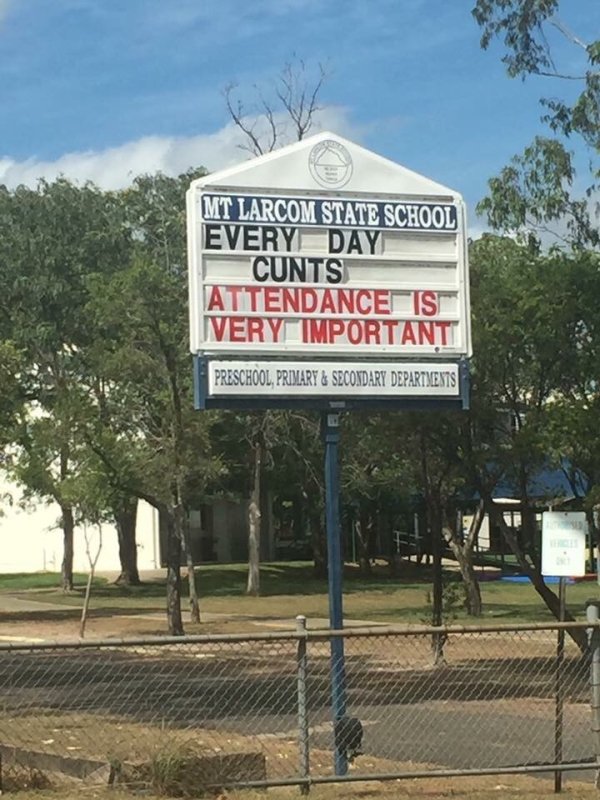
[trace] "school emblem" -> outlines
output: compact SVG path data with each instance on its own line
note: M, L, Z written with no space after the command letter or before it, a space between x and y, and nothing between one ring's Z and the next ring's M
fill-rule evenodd
M333 140L325 140L312 147L309 156L309 168L312 176L319 185L331 189L340 188L347 184L353 173L353 164L351 155L345 146Z

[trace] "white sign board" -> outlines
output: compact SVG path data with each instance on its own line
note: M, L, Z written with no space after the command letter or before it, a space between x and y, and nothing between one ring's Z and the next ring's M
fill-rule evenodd
M459 397L460 390L458 365L429 363L396 364L388 362L342 362L336 363L296 361L237 361L220 360L208 362L208 392L211 397L267 397L273 394L281 396L326 396L331 398L353 396L396 397L399 393L406 397L419 397L425 395L435 397Z
M546 576L569 577L579 577L585 575L587 520L584 512L545 512L542 516L542 575Z
M286 148L193 182L188 195L191 343L192 353L211 356L358 359L454 359L471 354L464 204L459 194L330 133L323 133Z

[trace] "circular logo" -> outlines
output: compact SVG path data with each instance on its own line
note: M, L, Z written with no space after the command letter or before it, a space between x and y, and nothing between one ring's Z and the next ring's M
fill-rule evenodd
M333 140L325 140L312 147L309 156L309 167L311 174L317 183L326 188L339 188L345 185L352 177L353 165L351 155L345 146Z

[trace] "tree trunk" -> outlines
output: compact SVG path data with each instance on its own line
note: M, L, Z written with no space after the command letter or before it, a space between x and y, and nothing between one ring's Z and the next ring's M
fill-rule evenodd
M527 553L538 571L541 571L541 551L538 547L535 511L530 508L523 508L521 512L521 535L522 539L521 546L522 550Z
M264 469L264 462L267 460L268 454L265 450L261 467L260 490L260 502L259 506L260 512L260 561L265 562L276 561L273 525L273 496L269 484L270 473Z
M366 513L361 511L358 516L355 525L355 530L358 548L357 558L358 562L360 575L368 577L371 573L371 569L369 548L370 530L372 523L372 519Z
M196 588L195 575L195 570L192 551L189 521L188 515L186 509L180 504L175 510L175 516L178 535L181 541L186 561L186 565L187 571L191 622L196 623L200 622L199 600Z
M96 568L102 548L102 528L98 524L98 543L95 554L92 554L92 550L90 540L86 528L84 528L84 532L86 547L86 553L89 565L89 569L80 624L80 638L84 639L90 603L92 587Z
M326 579L328 574L327 559L327 547L325 533L323 527L322 517L320 513L313 513L310 518L311 540L312 544L314 567L314 575L318 578Z
M432 626L441 627L443 620L443 583L442 560L442 542L443 530L442 507L437 489L433 487L430 478L427 454L427 441L422 432L421 437L421 461L422 477L426 506L426 519L430 533L433 574ZM443 647L446 639L444 633L434 633L432 637L431 645L434 664L438 665L444 661Z
M468 615L477 617L482 615L482 600L480 588L475 572L472 561L465 556L464 552L459 548L456 552L453 550L458 563L466 594L466 610Z
M90 568L88 575L81 616L79 636L83 639L85 635L85 630L87 622L91 595L91 591L94 578L94 570Z
M443 623L443 583L442 560L442 525L441 514L429 498L428 516L431 533L431 542L433 577L432 626L441 627ZM444 648L446 635L437 633L432 636L432 653L435 666L444 662Z
M74 522L73 511L71 506L61 505L63 537L63 557L61 569L61 582L63 591L67 592L73 590L73 569L74 547Z
M442 559L442 539L443 533L441 509L433 496L432 492L428 490L426 494L427 510L426 518L431 549L432 561L432 586L433 592L432 615L432 625L437 627L443 624L443 582Z
M115 582L117 585L134 586L140 585L140 581L137 562L136 528L138 502L137 498L127 498L115 505L113 512L117 531L121 572Z
M262 445L259 441L254 444L254 483L248 509L248 576L246 594L257 597L260 593L260 544L261 528L260 495L262 456Z
M433 525L431 531L432 557L433 598L432 615L432 625L439 626L442 624L443 600L443 584L442 561L441 534L440 527L435 524L435 515L432 515L433 519Z
M599 541L599 536L600 532L596 524L596 507L587 510L586 515L588 524L589 538L589 571L592 573L597 573L596 551Z
M480 503L475 514L470 528L464 541L461 533L459 533L458 517L451 517L451 523L443 528L445 539L458 563L466 595L466 611L471 616L482 616L482 601L480 588L473 564L473 548L481 527L485 513L483 503Z
M169 635L182 636L184 632L181 613L181 587L180 564L182 545L181 540L177 535L174 510L165 508L159 512L166 528L166 546L167 576L166 582L167 604L167 618Z

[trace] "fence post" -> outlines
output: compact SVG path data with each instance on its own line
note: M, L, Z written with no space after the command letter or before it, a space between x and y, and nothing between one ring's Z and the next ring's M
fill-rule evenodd
M306 617L299 614L296 618L296 628L299 635L297 653L297 700L300 772L300 776L303 780L300 786L301 794L306 795L310 792L309 732L307 704L307 638Z
M554 742L554 761L555 765L561 765L563 761L564 712L564 697L563 674L565 639L565 632L563 628L558 628L557 633L556 667L555 678L555 719ZM559 594L560 622L564 622L565 618L566 588L566 580L563 576L559 578ZM554 793L562 792L563 775L561 770L555 770L554 775Z
M600 618L600 605L599 601L589 600L586 605L586 616L589 624L588 637L591 664L590 670L592 728L595 759L598 766L595 777L595 787L600 789L600 629L598 625Z

